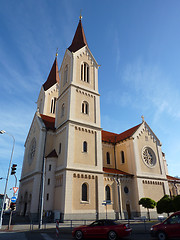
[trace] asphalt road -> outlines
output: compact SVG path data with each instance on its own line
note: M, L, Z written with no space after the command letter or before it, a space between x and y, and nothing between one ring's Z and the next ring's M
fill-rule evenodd
M6 232L8 233L0 233L0 240L54 240L56 239L56 235L51 233L47 233L31 232L10 232L12 233ZM123 240L151 240L150 234L146 233L144 234L132 234L132 236L131 237L122 239ZM63 233L59 236L59 240L72 240L73 238L71 234L69 233ZM92 239L95 240L97 239Z
M11 232L7 231L6 232L0 231L0 240L47 240L57 240L56 238L56 233L55 228L52 229L39 230L29 231L25 230L27 231L22 230L14 231L12 230ZM152 239L149 233L149 230L152 224L147 224L145 225L141 223L142 224L135 224L131 226L133 230L132 235L128 238L124 238L124 240L126 239L133 240L150 240ZM68 228L64 229L60 229L59 239L58 240L72 240L73 238L71 232L71 228ZM95 238L92 240L96 240Z
M30 231L29 225L23 225L19 224L17 225L13 225L10 231L6 230L8 228L4 228L4 229L5 230L0 230L0 240L57 240L56 238L56 232L55 225L53 226L49 225L50 228L43 229L39 230L35 230L35 227L33 228L34 230ZM152 240L149 231L151 227L154 223L146 222L148 223L144 223L140 222L142 223L131 223L130 225L132 229L132 234L129 238L125 238L123 239L136 240ZM58 240L71 240L73 239L72 234L71 235L72 229L69 227L61 227L60 229L59 238ZM96 240L95 238L92 240Z

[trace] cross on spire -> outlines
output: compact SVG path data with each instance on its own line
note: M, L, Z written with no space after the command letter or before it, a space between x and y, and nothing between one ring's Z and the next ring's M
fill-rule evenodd
M141 119L142 117L142 122L145 122L144 117L142 114Z
M82 10L81 8L80 13L79 19L81 20L82 18Z

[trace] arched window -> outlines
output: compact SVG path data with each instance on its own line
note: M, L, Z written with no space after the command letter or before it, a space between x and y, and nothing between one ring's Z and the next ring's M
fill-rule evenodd
M63 103L61 107L61 117L65 116L64 115L65 108L65 104Z
M84 63L81 64L81 80L85 82L89 83L89 65L88 64L84 62Z
M83 183L82 186L82 201L88 201L88 188L86 183Z
M64 72L63 86L67 83L68 79L68 65L66 65Z
M56 104L56 100L57 100L55 96L53 99L52 97L51 103L51 107L50 112L54 114L55 112Z
M124 164L125 162L125 160L124 151L121 151L120 155L121 153L121 163Z
M87 142L85 140L83 143L83 152L87 152Z
M89 113L89 105L85 100L82 104L82 113L87 114Z
M59 143L59 154L61 154L61 143Z
M106 200L111 200L111 196L110 187L107 185L105 188Z
M110 164L110 153L108 151L106 154L106 158L107 164Z

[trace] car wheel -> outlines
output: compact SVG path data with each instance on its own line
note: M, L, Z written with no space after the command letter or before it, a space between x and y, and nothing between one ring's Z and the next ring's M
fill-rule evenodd
M82 231L78 230L75 232L75 239L80 240L82 240L83 239L83 235Z
M116 240L117 239L117 235L115 231L110 231L108 234L108 239L111 240Z
M158 239L161 240L166 240L167 238L165 233L163 232L158 232L157 235Z

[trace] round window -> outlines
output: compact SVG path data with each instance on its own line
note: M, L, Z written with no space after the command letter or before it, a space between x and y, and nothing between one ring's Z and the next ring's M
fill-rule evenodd
M127 194L129 191L128 187L126 185L124 188L124 192Z
M144 162L147 166L151 168L155 166L156 162L156 157L154 151L149 147L145 146L142 150L142 158Z

